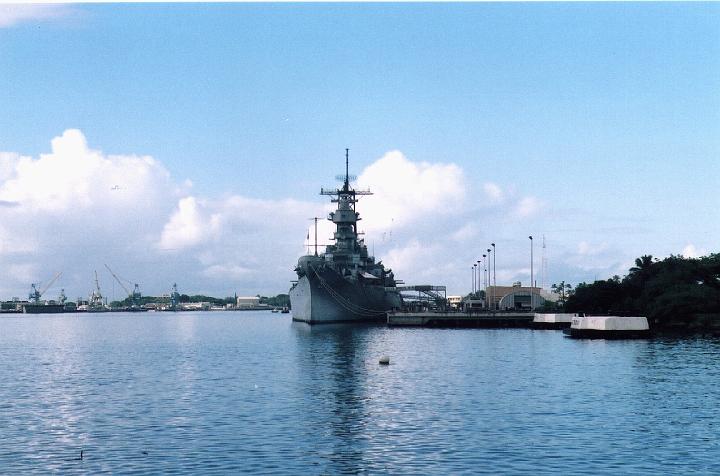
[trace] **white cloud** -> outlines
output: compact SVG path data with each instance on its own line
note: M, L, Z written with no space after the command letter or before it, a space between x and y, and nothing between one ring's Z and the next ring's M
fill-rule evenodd
M90 213L90 209L101 203L114 208L141 208L156 201L166 194L170 188L169 173L150 156L105 156L99 151L89 149L83 133L71 128L52 140L52 151L48 154L41 154L39 159L10 154L0 156L3 163L0 187L0 201L20 204L24 213L40 215L47 213ZM86 218L88 222L97 221L102 215Z
M698 248L692 244L688 244L682 249L681 255L686 258L697 258L708 255L708 251L703 248Z
M409 284L439 284L437 281L439 277L445 274L438 269L448 263L436 259L440 250L437 244L422 243L419 239L412 239L406 243L392 248L387 251L382 258L385 265L391 268L397 278L402 279Z
M465 242L477 236L479 232L479 226L475 223L471 222L465 224L455 231L450 235L451 239L458 242Z
M64 17L71 13L71 10L65 5L33 4L4 4L0 6L0 28L6 28L11 27L23 22L27 22L48 21Z
M432 164L424 162L418 163L410 162L400 151L390 151L365 169L357 180L358 189L370 188L375 195L361 198L358 209L362 217L361 227L368 231L383 230L393 227L405 227L429 216L446 215L456 215L462 212L466 191L466 187L462 169L454 164Z
M217 234L221 225L220 214L209 214L202 210L195 197L190 196L180 199L177 209L163 229L158 247L169 250L179 250L201 244Z
M608 247L606 243L592 244L586 241L580 241L577 246L577 253L584 256L595 256L607 250Z
M136 263L155 259L149 251L154 236L159 234L161 225L172 209L179 188L171 181L168 171L151 157L128 155L107 156L100 151L91 149L81 131L70 129L51 141L51 151L34 158L7 152L0 153L0 211L0 268L30 270L37 274L29 277L27 273L8 273L0 282L0 295L18 294L18 288L29 288L30 282L41 281L59 270L66 271L58 284L78 289L72 292L90 290L93 269L103 269L102 264L127 264L129 269L140 268Z
M429 249L421 244L418 239L414 239L403 246L393 248L388 251L384 260L386 264L401 272L405 269L410 267L412 263L416 263L424 261L424 258L428 255Z
M486 196L490 201L495 202L499 202L503 200L504 196L502 189L497 184L488 182L488 183L483 184L483 189Z
M21 264L11 264L4 268L3 272L10 276L12 276L17 279L28 283L28 292L31 282L37 282L38 270L38 265L34 263L25 263Z
M306 238L309 233L310 253L314 239L312 216L319 216L318 239L322 253L335 227L325 218L333 206L329 201L263 200L237 193L214 198L191 193L192 183L183 179L174 179L156 158L140 155L109 155L90 146L81 131L70 129L51 141L51 151L32 158L13 152L0 152L0 269L13 271L0 279L0 297L26 294L30 283L49 279L56 271L64 272L52 296L63 286L69 296L86 295L93 286L93 270L98 270L103 291L112 290L111 279L102 266L105 262L117 273L140 284L143 293L156 294L167 292L174 281L182 292L222 295L286 292L298 257L308 251ZM479 258L488 244L482 236L527 235L512 228L526 225L522 220L499 220L495 217L513 217L520 210L526 214L537 213L543 202L533 197L517 200L511 187L505 190L495 183L483 186L488 199L483 206L467 199L466 172L452 163L415 163L396 150L386 153L361 173L357 188L369 187L376 195L359 198L358 209L368 247L407 283L447 285L450 292L469 291L468 267ZM527 242L499 239L504 251L497 263L498 284L527 278ZM573 270L596 270L606 266L611 252L602 246L584 243L561 259Z
M301 246L306 236L307 217L318 213L319 205L295 200L261 200L238 195L233 195L219 200L201 199L192 196L181 198L174 212L164 226L156 247L170 251L176 256L188 256L197 263L198 273L196 280L213 290L220 286L232 286L239 291L253 294L269 288L281 293L293 277L292 270L297 258L308 250ZM320 233L318 242L329 243Z
M605 243L595 243L581 240L573 251L567 251L558 253L554 261L554 267L562 273L561 277L555 279L568 281L578 280L592 281L596 279L604 279L616 274L627 274L627 268L623 265L628 261L622 251ZM557 272L552 274L557 275Z
M254 273L251 269L233 265L223 265L218 264L207 267L201 274L210 278L219 279L229 279L240 280Z
M535 197L529 196L521 199L517 204L514 211L517 216L522 217L527 217L535 214L543 207L543 203Z

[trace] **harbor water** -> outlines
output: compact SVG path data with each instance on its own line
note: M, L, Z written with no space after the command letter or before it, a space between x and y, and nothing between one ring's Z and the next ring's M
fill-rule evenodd
M4 474L96 474L104 472L119 474L234 474L238 473L327 474L720 474L720 338L660 338L626 341L570 340L560 332L519 329L438 329L335 325L314 326L292 322L288 314L240 312L26 315L0 318L0 472ZM386 354L391 365L377 363Z

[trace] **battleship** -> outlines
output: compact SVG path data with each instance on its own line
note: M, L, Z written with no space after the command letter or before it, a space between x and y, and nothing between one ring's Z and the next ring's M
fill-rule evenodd
M306 322L311 324L320 323L386 321L386 312L402 307L402 299L397 287L392 270L385 268L381 261L376 262L374 257L369 255L364 240L358 238L357 222L361 219L355 209L359 196L372 195L369 190L356 190L350 186L350 177L348 173L349 152L346 148L346 169L342 188L330 190L321 189L320 194L332 197L330 202L337 203L337 209L328 215L328 220L334 223L336 227L333 238L334 244L326 246L324 253L317 254L317 236L315 240L315 253L300 257L295 270L298 278L289 291L293 320ZM315 224L317 234L317 218Z

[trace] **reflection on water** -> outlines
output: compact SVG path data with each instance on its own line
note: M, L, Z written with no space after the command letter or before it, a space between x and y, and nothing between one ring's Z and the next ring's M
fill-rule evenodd
M720 338L663 338L635 341L571 340L554 331L504 330L390 329L380 326L313 326L290 322L288 316L261 312L209 313L26 316L0 319L0 463L1 473L158 473L199 474L251 472L297 474L442 474L475 473L577 474L720 473L719 425ZM378 358L389 354L392 365L379 366ZM83 448L84 460L76 459Z
M308 324L294 322L293 327L297 334L297 354L299 368L304 377L305 387L303 391L313 399L306 413L308 427L317 429L329 442L327 454L319 453L320 457L328 462L324 470L331 474L346 473L356 474L363 469L364 439L364 431L368 417L365 405L367 398L365 382L365 375L362 370L367 353L366 340L357 337L372 329L361 325L333 325L309 326ZM324 410L319 413L315 408Z

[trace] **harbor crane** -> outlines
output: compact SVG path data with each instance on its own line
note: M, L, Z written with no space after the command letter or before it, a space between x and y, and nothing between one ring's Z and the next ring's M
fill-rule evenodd
M59 272L41 289L39 289L40 283L31 283L31 290L28 297L29 301L38 304L42 295L57 281L63 272Z
M134 307L140 306L141 294L139 289L139 285L128 280L123 278L122 279L117 275L113 271L106 263L105 266L114 278L120 285L122 289L126 292L132 303ZM123 281L129 284L134 285L133 291L130 291Z

